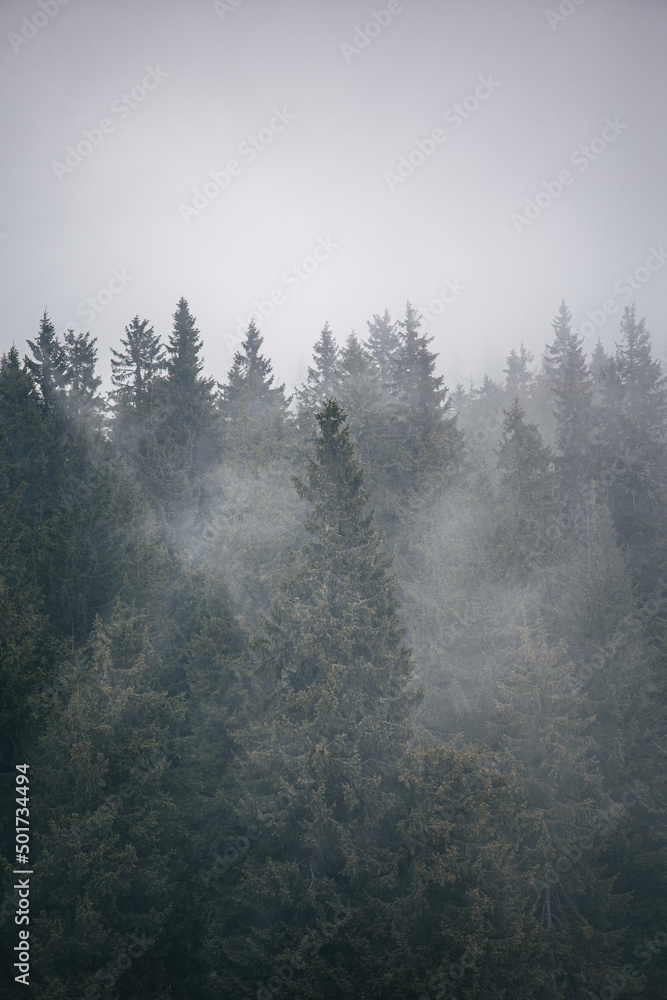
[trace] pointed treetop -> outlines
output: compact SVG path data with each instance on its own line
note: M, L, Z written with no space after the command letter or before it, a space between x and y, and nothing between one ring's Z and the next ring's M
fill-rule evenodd
M35 360L26 357L26 365L34 377L40 389L44 407L49 410L53 405L58 393L63 386L65 360L62 346L55 333L55 329L49 318L45 308L40 324L39 333L37 341L27 340Z
M313 350L314 367L308 367L307 379L301 390L300 397L305 406L310 409L318 408L323 405L325 399L334 395L338 384L339 349L327 321L322 330L319 338L315 344Z
M376 367L380 375L381 380L385 385L391 381L393 374L393 359L399 345L399 340L396 329L396 324L392 322L389 313L386 309L382 317L375 314L372 321L367 322L369 333L366 345L373 363Z
M136 314L130 325L125 327L126 338L120 340L124 350L119 352L111 349L112 382L115 387L111 394L113 397L131 402L135 408L140 408L143 402L148 398L156 380L166 367L164 347L147 319L140 321Z

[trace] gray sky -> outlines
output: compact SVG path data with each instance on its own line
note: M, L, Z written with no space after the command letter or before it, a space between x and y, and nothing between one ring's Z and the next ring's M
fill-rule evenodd
M59 332L76 325L98 337L100 369L108 389L109 353L134 315L148 318L166 342L178 298L186 297L202 334L207 372L224 381L240 339L236 330L255 310L276 374L290 386L303 380L311 349L326 319L341 344L352 329L365 337L367 320L386 309L401 319L407 299L424 311L447 383L500 373L505 355L522 340L539 357L563 296L591 349L599 332L607 348L617 339L623 307L634 296L664 362L667 274L666 187L667 2L663 0L334 0L40 0L2 0L0 10L2 177L0 212L0 351L34 336L45 306Z

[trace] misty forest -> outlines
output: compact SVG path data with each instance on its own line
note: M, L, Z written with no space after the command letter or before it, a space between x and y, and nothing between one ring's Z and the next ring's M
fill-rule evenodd
M543 357L510 343L502 375L448 387L421 316L409 303L402 319L379 313L344 340L326 323L315 340L305 382L291 394L276 376L254 319L221 382L204 375L205 345L187 300L180 299L165 338L136 315L112 349L110 392L102 394L95 338L72 329L59 334L45 311L24 356L13 346L0 364L0 621L2 783L2 924L13 926L17 903L13 797L17 763L30 765L30 986L38 1000L159 1000L292 997L313 1000L548 1000L664 996L667 967L666 715L667 572L667 387L646 321L626 306L612 351L585 348L564 301L545 321ZM12 982L16 933L3 935L2 977Z

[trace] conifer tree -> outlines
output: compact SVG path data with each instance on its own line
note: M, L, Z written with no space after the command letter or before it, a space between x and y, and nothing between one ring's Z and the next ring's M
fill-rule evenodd
M70 329L65 333L63 354L64 384L66 388L66 408L76 427L85 430L100 432L106 403L97 392L103 380L95 372L97 361L96 337L91 340L89 332L77 333Z
M347 414L356 456L364 468L369 493L373 493L377 473L376 460L381 448L381 437L385 427L383 416L383 393L368 352L359 341L353 331L348 337L340 356L338 395L341 404Z
M242 795L236 826L259 825L260 838L243 867L215 889L219 894L212 929L219 950L210 952L220 997L235 989L247 991L258 975L270 976L272 963L283 961L307 929L330 923L338 908L349 914L335 941L304 973L305 981L330 980L347 947L353 952L343 965L363 965L364 946L352 932L351 913L363 900L375 920L381 920L382 900L392 881L400 799L397 766L412 731L410 717L417 696L407 688L412 668L409 650L403 644L395 586L367 503L361 466L356 462L344 413L332 399L316 417L321 430L314 459L309 459L307 483L295 476L296 491L311 505L305 524L310 538L301 551L300 564L282 584L265 623L266 634L255 646L258 676L265 678L267 705L243 739L248 757L237 779Z
M563 301L553 324L555 335L554 343L547 348L549 357L544 356L548 383L554 398L554 414L556 421L556 445L559 452L559 465L562 476L562 484L566 495L571 496L587 483L592 473L592 458L595 421L593 406L593 385L582 347L583 338L571 330L569 312Z
M503 370L505 377L505 390L511 400L517 397L525 403L530 393L533 382L533 375L529 367L534 358L531 352L525 348L521 341L519 353L512 349L506 360L506 366Z
M289 400L285 396L285 384L274 385L271 361L260 353L264 340L252 319L240 350L236 352L232 366L227 375L227 383L222 386L221 408L225 430L227 451L242 459L259 458L266 460L285 439Z
M367 322L369 333L366 344L371 360L379 376L380 384L385 394L393 385L395 375L394 361L399 345L399 339L396 324L392 322L389 312L385 310L383 316L374 315L372 321Z
M443 377L435 374L436 355L430 351L428 345L433 340L420 332L421 318L408 302L405 320L399 323L399 345L393 361L395 387L391 407L392 426L388 430L385 451L385 481L390 493L398 500L405 499L432 483L435 477L461 460L462 436L456 425L456 417L450 413L451 401Z
M180 298L174 316L174 325L167 347L165 391L165 426L168 438L177 448L176 464L187 466L191 477L204 468L216 451L214 436L215 412L212 393L215 379L202 377L203 361L200 357L202 342L186 299Z
M545 345L545 350L542 361L543 370L548 386L553 389L561 363L561 359L566 351L571 334L571 314L565 303L563 298L558 312L551 325L554 333L553 343Z
M140 321L137 314L129 325L125 327L125 337L119 340L125 350L119 351L112 349L111 365L113 389L110 395L119 409L118 419L141 426L145 420L151 428L157 400L156 387L165 367L165 350L147 319Z
M527 570L543 562L552 548L552 540L549 528L555 513L555 478L553 474L554 459L550 448L544 447L537 425L525 422L525 413L516 396L514 403L504 414L500 444L496 450L497 466L501 473L500 488L502 511L495 535L494 557L497 567L505 573L524 575Z
M608 492L608 499L621 541L630 546L633 570L644 591L650 590L655 583L657 568L665 558L666 546L662 527L667 511L667 380L662 373L660 361L652 357L651 339L644 320L636 321L634 305L625 308L621 324L622 340L603 372L602 418L599 436L599 474Z
M521 644L509 676L497 681L500 736L514 767L526 814L533 821L533 833L524 842L525 871L532 874L532 898L528 904L542 932L542 957L534 971L543 983L542 997L564 998L583 990L593 980L591 965L597 969L598 985L604 985L603 973L612 969L619 957L619 918L629 898L613 894L615 874L605 863L607 826L598 819L612 802L604 788L596 753L593 710L584 695L569 684L574 667L563 642L551 645L540 619L534 625L521 628Z
M300 391L299 398L301 408L314 414L323 404L326 399L335 395L338 383L338 368L340 352L327 320L313 349L313 365L308 367L307 378Z
M65 359L62 345L56 335L54 327L45 310L41 320L37 341L27 340L33 354L33 359L26 358L26 364L40 390L43 406L48 412L53 412L63 387L65 372Z

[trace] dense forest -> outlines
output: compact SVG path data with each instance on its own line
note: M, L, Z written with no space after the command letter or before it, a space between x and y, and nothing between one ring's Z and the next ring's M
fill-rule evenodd
M446 387L418 313L408 304L400 322L383 313L341 343L324 324L304 383L290 395L276 379L253 320L222 383L204 376L202 339L188 302L179 300L166 342L136 315L112 352L112 389L102 394L95 338L71 330L59 335L45 311L25 358L12 346L0 363L0 605L2 834L1 974L7 992L17 976L15 792L18 765L29 764L30 854L29 984L38 1000L185 1000L192 997L399 1000L592 1000L635 995L663 999L667 968L667 676L667 386L644 319L626 307L612 354L599 341L588 357L564 301L546 332L543 358L515 345L498 380L486 375L480 385Z

